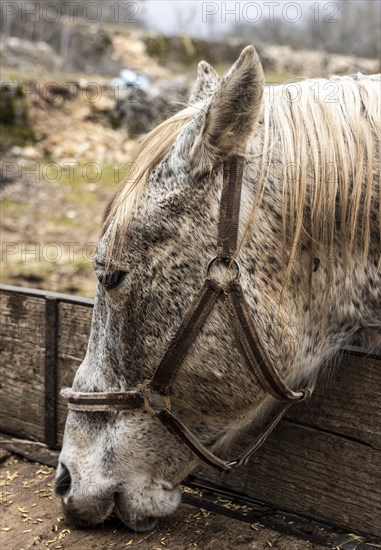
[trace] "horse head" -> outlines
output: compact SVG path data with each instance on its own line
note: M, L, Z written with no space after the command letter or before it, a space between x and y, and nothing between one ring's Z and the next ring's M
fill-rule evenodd
M357 273L351 270L362 241L353 233L347 254L331 254L340 249L338 238L330 232L337 221L331 222L326 210L339 201L339 189L333 199L331 190L324 196L325 187L309 196L322 173L313 169L306 143L318 148L320 138L330 136L322 121L315 136L306 134L301 117L318 117L317 108L310 114L310 101L273 107L265 94L263 70L253 47L246 48L222 81L207 63L200 62L197 80L188 107L155 129L144 140L129 182L114 201L93 261L98 283L88 350L74 378L74 393L127 392L151 377L205 278L206 264L215 254L224 166L236 155L245 157L237 255L241 269L241 285L251 311L257 321L257 332L271 362L291 386L315 377L318 367L362 325L374 326L379 320L380 289L377 262L376 193L374 181L362 173L358 178L366 180L364 195L358 199L370 222L364 226L368 244ZM56 480L56 492L62 499L65 513L79 524L96 524L106 519L114 507L127 526L139 531L152 528L157 518L172 513L180 503L180 482L200 464L188 447L176 438L145 407L129 410L69 411ZM275 402L248 371L245 360L230 325L226 308L218 301L189 348L171 388L170 397L174 412L206 447L223 453L240 430L261 420ZM298 146L301 164L285 184L284 168L293 148ZM352 168L344 169L344 209L350 204ZM338 156L347 139L333 140ZM222 278L223 266L215 266L212 277ZM348 279L350 273L350 282L339 287L336 281ZM370 142L373 130L362 129ZM360 145L352 142L354 154ZM321 228L323 217L328 227ZM310 226L305 221L307 209ZM373 101L364 93L365 101Z

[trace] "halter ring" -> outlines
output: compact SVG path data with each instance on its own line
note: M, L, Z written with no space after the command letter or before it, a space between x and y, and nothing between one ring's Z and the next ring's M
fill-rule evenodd
M225 259L219 256L215 256L207 263L206 274L206 278L210 277L210 274L213 266L218 262L224 266L228 271L232 267L236 270L235 276L230 279L229 282L238 281L240 277L241 273L241 267L239 263L235 258L229 259Z

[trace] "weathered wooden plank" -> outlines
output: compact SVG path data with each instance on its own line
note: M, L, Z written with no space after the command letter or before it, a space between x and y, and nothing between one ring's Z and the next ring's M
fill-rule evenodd
M58 321L57 360L56 370L57 374L56 384L57 392L62 387L71 385L73 377L85 354L90 330L92 311L92 302L86 299L83 304L68 297L68 302L60 302L67 297L62 295L24 289L20 292L13 290L6 290L2 288L0 294L1 344L0 417L0 429L12 433L45 441L46 427L54 440L54 426L46 425L52 417L46 418L45 365L47 360L45 342L49 332L54 332L54 327L50 326L46 334L46 296L50 296L58 305L57 317ZM58 400L56 430L61 444L66 414L66 403Z
M381 452L366 445L335 435L311 428L296 425L289 421L284 421L247 465L228 475L219 475L210 470L202 469L196 475L196 480L211 480L218 485L232 489L285 510L289 510L348 529L381 536Z
M58 354L59 358L68 356L82 360L86 352L88 339L90 332L92 313L91 307L61 302L59 305L59 323L58 332L59 336L58 345Z
M45 301L43 297L26 296L11 292L1 292L0 297L1 332L1 368L0 391L1 412L0 423L1 429L18 434L43 440L44 436L44 407L45 341Z
M91 320L92 316L92 308L86 305L82 305L61 302L59 305L58 320L58 348L57 358L58 362L57 369L57 389L58 393L62 387L71 386L75 373L84 358L86 353L88 337L90 333ZM57 440L61 445L67 413L67 403L62 398L58 397L58 403L57 416L58 420L57 429Z
M335 368L335 377L331 376L327 367L325 377L322 376L315 393L310 402L296 405L290 409L287 417L297 422L349 437L371 445L375 448L381 449L381 359L352 355L343 355L340 360L340 366Z
M38 289L17 286L4 284L0 284L0 292L6 292L23 296L27 296L40 297L44 298L48 295L55 298L58 302L70 303L82 305L88 305L92 306L95 304L93 299L77 296L60 293Z
M0 451L4 449L11 453L24 457L31 461L41 463L53 467L57 467L58 461L59 451L55 451L50 449L44 444L40 442L34 442L26 439L14 438L11 436L0 432Z

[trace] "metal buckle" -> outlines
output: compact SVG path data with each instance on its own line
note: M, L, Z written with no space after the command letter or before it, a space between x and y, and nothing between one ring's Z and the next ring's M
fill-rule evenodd
M236 271L235 276L230 279L228 283L239 280L241 273L241 267L239 263L236 258L228 259L222 258L219 256L213 256L207 265L206 272L206 278L210 277L210 274L213 266L218 262L226 268L227 272L233 267ZM222 281L225 282L227 281Z
M164 395L154 392L150 386L150 380L145 380L143 383L138 385L137 387L141 392L144 402L144 409L149 412L155 416L161 412L167 410L171 410L171 404L170 399L168 395Z

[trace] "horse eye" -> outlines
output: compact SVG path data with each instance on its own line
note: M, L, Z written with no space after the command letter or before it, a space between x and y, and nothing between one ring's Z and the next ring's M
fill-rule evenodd
M103 277L101 277L101 282L105 288L110 289L116 288L121 282L126 273L127 272L121 271L111 271L113 272L108 272L103 274Z
M121 282L126 273L127 272L119 270L105 271L101 271L98 269L96 269L96 274L99 281L107 290L116 288Z

